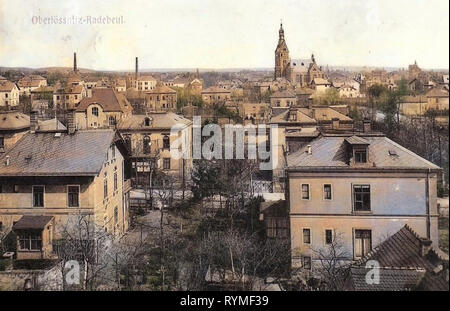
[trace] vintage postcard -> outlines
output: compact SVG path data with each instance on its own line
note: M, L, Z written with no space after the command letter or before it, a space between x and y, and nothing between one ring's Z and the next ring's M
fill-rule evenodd
M0 291L115 291L178 292L166 302L181 310L232 309L236 307L278 310L281 297L308 291L449 291L449 2L444 0L342 0L279 0L163 0L65 0L0 0ZM278 297L272 291L287 292Z

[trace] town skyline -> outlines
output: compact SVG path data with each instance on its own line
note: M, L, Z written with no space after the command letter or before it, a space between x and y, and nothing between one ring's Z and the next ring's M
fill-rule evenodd
M440 70L448 68L448 2L435 0L432 5L419 0L405 8L405 2L369 1L363 4L349 0L336 5L329 5L325 2L316 3L305 1L293 6L292 1L282 1L276 5L262 1L251 1L245 5L225 2L203 3L189 7L178 1L144 3L135 2L145 13L130 13L119 3L107 6L101 1L94 3L87 9L80 3L57 4L53 1L27 2L28 12L8 15L1 13L18 10L5 2L0 5L0 66L36 68L51 67L71 67L72 52L77 52L80 57L80 67L100 71L128 71L133 69L133 58L139 56L141 67L146 70L199 68L203 69L268 68L272 67L279 25L282 18L292 59L309 58L312 52L323 66L391 67L404 68L415 61L423 68ZM58 19L66 18L66 23L73 16L116 17L119 24L91 25L57 24ZM53 19L52 24L43 24L43 18ZM258 8L260 13L256 16L250 13ZM32 53L28 53L29 46L36 46ZM27 33L19 30L27 28ZM397 14L403 10L405 14Z

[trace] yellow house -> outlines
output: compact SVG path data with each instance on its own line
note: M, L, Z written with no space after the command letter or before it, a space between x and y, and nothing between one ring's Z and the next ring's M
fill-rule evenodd
M212 86L206 89L205 89L201 92L203 101L208 105L223 104L227 101L231 99L231 91L226 89L221 88L216 86Z
M13 107L18 105L19 103L19 90L16 84L9 81L5 79L1 79L3 80L0 80L0 107Z
M186 182L190 174L192 167L192 156L188 159L176 159L171 156L171 152L174 147L173 142L183 136L192 138L192 121L174 113L170 112L160 112L158 113L149 113L145 115L133 115L121 120L118 125L118 129L125 141L131 156L132 168L132 179L135 184L142 184L150 168L150 163L154 164L156 168L168 175L175 177L177 181L181 183ZM187 149L192 153L192 144L188 144ZM170 130L177 125L177 129L174 133ZM181 146L178 146L178 151L182 151Z
M366 256L373 248L407 224L420 235L438 244L437 182L441 169L437 166L406 149L381 134L366 134L357 135L347 134L324 134L296 152L287 156L287 198L289 206L292 255L292 265L307 273L313 273L320 264L319 252L324 253L332 244L339 245L340 260L347 261L357 260Z
M55 89L53 95L53 104L57 107L63 109L71 109L75 108L78 104L87 94L86 90L83 85L75 85L71 86L65 87L60 87Z
M113 89L107 88L99 88L93 90L93 94L92 97L87 97L82 100L76 108L76 124L79 129L89 129L115 127L120 120L131 115L132 111L132 107L124 94L120 93Z
M52 246L54 241L58 239L69 218L78 215L91 215L99 229L121 236L128 228L128 200L129 182L125 179L124 156L126 150L113 130L76 131L72 120L66 132L42 132L36 131L26 134L13 148L0 157L0 227L6 236L13 231L17 236L17 259L32 259L51 258L55 256Z
M145 96L146 104L147 109L152 112L157 111L175 111L177 102L177 92L173 89L163 84L158 84L152 91L146 92Z

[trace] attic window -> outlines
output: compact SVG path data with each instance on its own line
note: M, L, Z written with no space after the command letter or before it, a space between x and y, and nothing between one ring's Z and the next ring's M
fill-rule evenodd
M354 151L354 155L355 163L367 163L367 150L365 149L355 149Z
M395 151L397 150L390 149L388 152L390 156L398 156L397 152Z

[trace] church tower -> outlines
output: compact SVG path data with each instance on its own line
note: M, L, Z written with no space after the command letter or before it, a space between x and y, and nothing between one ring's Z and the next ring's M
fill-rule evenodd
M290 62L289 51L285 39L284 35L284 31L281 22L279 33L279 39L277 47L275 51L275 71L274 78L285 77L283 78L289 79L289 75L290 69L289 71Z

